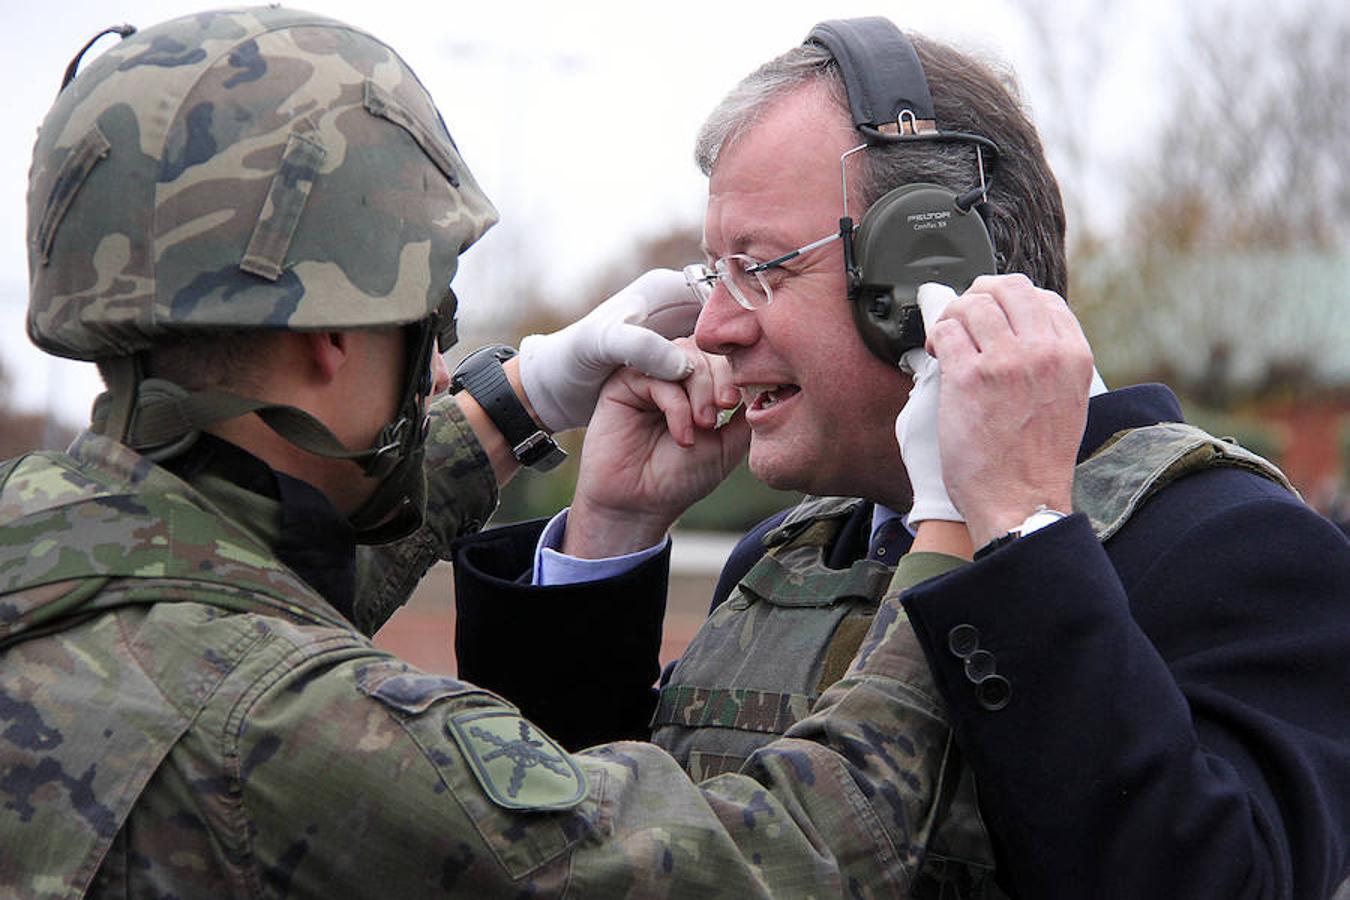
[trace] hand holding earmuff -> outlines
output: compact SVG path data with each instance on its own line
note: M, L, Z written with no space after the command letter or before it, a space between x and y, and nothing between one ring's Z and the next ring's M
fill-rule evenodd
M907 401L896 420L896 435L913 492L913 504L907 520L911 528L925 520L965 521L948 496L943 476L939 448L938 419L940 384L940 369L938 361L927 353L923 346L904 352L900 365L903 370L912 374L914 384ZM918 302L926 322L935 321L957 295L949 286L926 282L918 288Z

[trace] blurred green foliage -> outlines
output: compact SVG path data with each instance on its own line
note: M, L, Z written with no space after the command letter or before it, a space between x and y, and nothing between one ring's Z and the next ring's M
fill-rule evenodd
M743 462L727 479L707 497L689 509L679 521L677 526L689 530L744 532L768 516L800 501L802 494L772 489L755 478ZM568 434L561 442L569 451L569 458L563 465L549 473L538 473L522 469L502 491L500 506L492 521L496 525L550 516L570 503L577 476L577 461L581 443L580 434Z
M1276 426L1253 416L1193 404L1182 398L1182 406L1186 420L1215 436L1231 438L1244 448L1269 460L1278 461L1284 449L1285 440Z

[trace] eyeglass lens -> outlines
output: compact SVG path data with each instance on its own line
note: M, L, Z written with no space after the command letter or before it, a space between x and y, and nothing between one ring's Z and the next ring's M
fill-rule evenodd
M767 305L771 298L768 292L767 284L759 273L751 274L745 270L758 265L758 261L744 254L733 254L717 260L715 264L717 274L726 285L738 303L745 308L753 309Z

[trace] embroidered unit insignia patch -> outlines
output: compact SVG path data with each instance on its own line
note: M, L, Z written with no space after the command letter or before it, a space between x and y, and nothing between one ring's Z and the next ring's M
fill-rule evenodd
M587 790L586 776L561 747L517 714L507 711L494 710L485 712L471 711L448 716L447 728L463 752L480 784L493 802L502 807L512 809L558 810L574 807L585 797Z

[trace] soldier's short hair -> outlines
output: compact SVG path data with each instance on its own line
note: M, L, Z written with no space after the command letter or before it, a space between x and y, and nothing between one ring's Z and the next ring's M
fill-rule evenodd
M147 375L172 382L190 391L232 388L242 389L255 387L261 376L261 368L275 346L277 335L254 331L239 331L186 337L172 342L165 342L148 351L149 362Z

